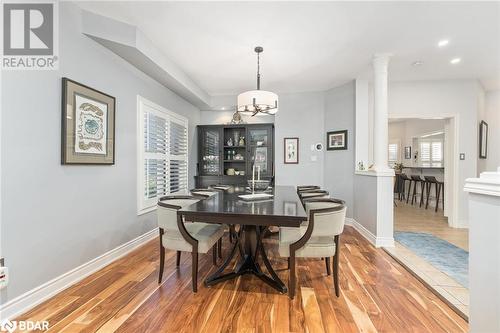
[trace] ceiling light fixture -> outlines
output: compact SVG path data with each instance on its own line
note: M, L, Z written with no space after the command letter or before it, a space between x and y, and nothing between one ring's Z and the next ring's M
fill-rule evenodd
M422 61L416 61L412 63L412 66L417 67L421 66L425 63Z
M461 62L461 58L455 58L451 60L450 63L455 65L456 64L460 63Z
M438 47L442 48L443 47L447 46L449 44L449 40L445 40L447 39L443 40L442 40L438 42Z
M263 47L257 46L254 50L257 54L257 89L244 92L238 95L237 102L237 112L251 113L253 117L254 116L260 114L268 114L272 115L277 113L278 109L278 97L275 93L268 91L260 90L260 55L263 51Z

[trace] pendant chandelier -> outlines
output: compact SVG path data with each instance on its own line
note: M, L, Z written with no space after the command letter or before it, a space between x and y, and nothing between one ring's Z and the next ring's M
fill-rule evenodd
M257 46L254 50L257 54L257 89L244 92L238 95L237 102L237 108L238 112L251 113L251 116L266 114L272 115L277 113L278 109L278 95L270 91L260 90L260 55L263 51L263 47Z

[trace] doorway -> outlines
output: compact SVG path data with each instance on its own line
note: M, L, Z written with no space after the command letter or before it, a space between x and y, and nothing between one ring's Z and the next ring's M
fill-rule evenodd
M468 230L456 228L456 216L458 196L458 164L454 157L458 155L458 133L457 118L451 117L436 119L427 119L406 117L389 119L389 144L388 149L389 163L396 171L394 191L394 231L395 247L387 251L417 276L462 316L467 317L468 313Z

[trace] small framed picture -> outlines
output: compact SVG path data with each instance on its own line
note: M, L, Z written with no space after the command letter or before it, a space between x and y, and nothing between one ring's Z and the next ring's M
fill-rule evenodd
M299 138L295 137L291 138L284 138L284 163L287 164L298 164L299 162Z
M347 139L348 131L346 130L343 130L339 131L332 131L327 133L327 150L347 150L348 148L348 144Z
M62 78L62 113L61 164L114 165L115 157L115 98L104 93L74 81L67 78Z
M411 146L405 146L404 149L404 155L405 159L411 159Z
M486 159L487 157L487 153L488 133L488 125L485 121L481 121L479 127L479 158L482 159Z

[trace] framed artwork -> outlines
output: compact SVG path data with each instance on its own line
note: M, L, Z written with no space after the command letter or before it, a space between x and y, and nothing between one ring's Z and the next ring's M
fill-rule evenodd
M284 163L287 164L298 164L299 162L299 138L295 137L291 138L284 138Z
M61 164L113 165L115 160L115 98L104 93L74 81L67 78L62 78L62 111Z
M348 131L346 130L342 130L340 131L335 131L327 132L327 150L347 150L348 148L347 137Z
M487 153L488 133L488 125L485 121L481 121L479 127L479 158L482 159L486 159L487 157Z
M411 156L411 146L405 146L404 149L404 155L405 159L409 159L413 158Z

